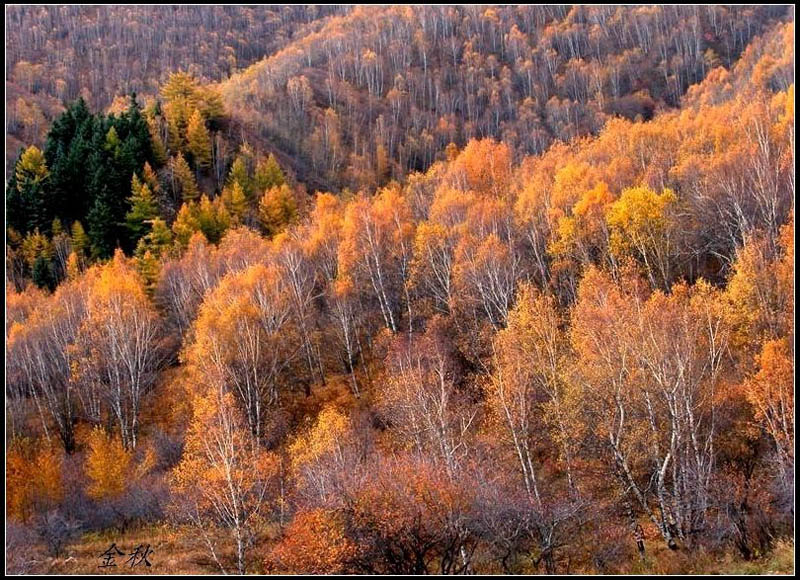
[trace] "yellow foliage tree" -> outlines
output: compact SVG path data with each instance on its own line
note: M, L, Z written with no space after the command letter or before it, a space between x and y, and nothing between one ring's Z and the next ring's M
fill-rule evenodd
M24 438L15 438L10 442L6 456L6 505L8 517L22 521L26 521L35 513L50 509L63 498L62 476L63 452L56 446L44 441L35 441Z
M235 226L242 223L247 213L248 207L247 198L243 189L238 181L234 181L232 185L224 188L222 192L221 199L231 218L231 223Z
M226 276L215 289L208 293L199 311L195 324L195 339L186 349L185 357L190 369L206 384L232 393L243 411L254 436L260 437L268 409L277 403L279 396L279 378L297 353L290 317L292 309L286 280L276 266L257 264L243 271Z
M118 497L127 489L132 473L132 452L125 449L120 436L109 434L101 427L97 426L92 429L88 437L85 471L90 481L87 491L88 495L95 500L110 499Z
M790 476L794 466L794 395L793 391L794 381L794 353L788 338L766 341L756 359L758 371L745 385L745 395L755 411L755 417L774 442L782 475Z
M563 330L564 322L559 315L555 298L539 293L531 284L523 283L518 289L515 307L509 312L507 327L498 333L495 342L495 369L488 386L488 398L492 411L503 426L503 441L511 445L519 459L527 493L539 500L534 441L540 438L542 429L548 429L553 442L559 447L569 487L575 492L573 459L576 455L576 442L580 440L580 430L576 415L578 395L574 382L569 380L568 369L570 365L568 339Z
M293 469L298 470L305 465L312 463L324 455L329 453L341 459L343 445L351 430L350 421L346 414L333 406L327 406L320 412L313 427L294 441L289 448Z
M166 84L160 89L165 102L164 109L169 124L169 146L174 151L183 150L186 144L186 130L191 113L200 106L199 87L197 82L191 74L181 71L170 74Z
M22 189L27 187L39 185L49 177L49 172L46 166L46 161L43 152L37 147L32 145L23 152L15 168L15 174L17 182L17 186Z
M211 163L212 158L211 143L211 139L203 117L199 110L195 109L190 117L186 131L187 145L187 150L192 156L193 161L196 168L207 168Z
M171 172L173 194L179 199L186 201L194 201L200 196L200 192L191 169L182 154L178 152L177 156L172 158L169 165Z
M456 187L464 191L469 190L500 197L507 195L511 176L511 152L508 146L504 143L489 139L478 140L472 139L452 163L451 171L454 178Z
M630 256L638 260L643 267L653 288L669 289L672 280L671 269L675 241L672 236L672 210L678 202L673 190L665 189L659 194L645 186L625 189L618 200L609 206L606 216L608 225L611 231L610 248L613 255L618 259Z
M124 447L129 450L136 446L139 429L139 416L143 398L154 384L161 362L160 328L157 314L146 293L143 281L127 257L118 249L112 260L100 268L89 289L86 316L80 327L77 339L79 359L77 373L81 379L99 387L99 396L105 400L116 422Z
M271 482L278 472L278 459L262 449L237 410L231 395L211 389L208 394L197 396L193 404L193 417L186 436L186 443L182 459L173 472L171 480L176 499L176 508L204 535L219 566L225 572L223 565L218 558L209 535L216 528L228 529L235 546L237 569L241 575L246 572L246 553L249 534L262 515L262 511L268 501Z
M287 184L273 187L265 192L259 202L259 217L262 225L267 235L273 236L282 231L289 225L295 221L297 216L297 207L296 202L291 190Z

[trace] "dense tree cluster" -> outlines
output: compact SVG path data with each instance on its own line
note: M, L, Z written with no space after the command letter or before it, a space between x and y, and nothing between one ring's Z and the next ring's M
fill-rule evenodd
M14 284L21 289L25 278L32 278L36 285L51 289L68 276L70 267L83 268L89 260L109 258L117 247L136 255L144 275L153 282L155 261L172 247L173 238L185 247L194 231L201 231L209 240L217 243L227 228L244 224L262 228L268 234L278 233L297 217L299 189L289 183L274 155L256 155L245 143L235 149L224 107L217 91L184 72L172 73L162 88L158 99L148 99L146 108L131 94L120 113L92 114L81 97L55 120L47 135L44 151L32 144L21 152L6 187L8 241L7 264Z
M56 235L59 227L53 225L54 219L64 224L87 223L92 254L108 258L118 245L129 246L122 222L126 209L125 197L119 193L128 189L132 174L146 163L154 163L154 157L147 122L135 100L132 96L127 109L119 115L92 115L81 98L55 121L49 132L43 153L33 144L22 153L7 187L7 225L22 235L33 231Z
M18 208L7 254L7 508L14 525L33 530L56 556L77 532L163 521L190 527L208 551L208 562L225 572L418 573L633 572L661 557L674 572L702 551L759 558L794 527L794 132L793 23L780 22L750 43L737 8L639 8L511 9L433 8L369 22L382 55L348 45L370 35L308 37L316 52L297 61L332 63L333 92L352 75L379 99L398 37L423 28L405 47L432 67L450 59L456 72L464 41L491 54L549 50L575 56L552 62L557 76L575 59L599 55L596 42L629 43L649 71L664 72L664 81L647 80L653 98L682 106L657 112L651 120L599 117L591 136L547 145L527 156L513 139L467 139L494 133L480 128L435 143L423 170L392 178L417 162L389 167L398 153L384 140L375 177L356 192L306 194L276 158L223 136L228 117L217 91L175 72L143 111L133 102L122 115L91 115L80 101L55 123L44 152L32 146L19 157L7 196ZM716 28L720 59L740 58L729 67L698 68L699 36L691 38L692 22ZM114 245L90 217L108 183L117 183L113 225L128 236ZM289 76L286 103L308 113L315 98L304 80ZM344 140L324 154L350 172L367 167L341 150ZM99 174L74 161L86 134ZM337 117L329 107L319 137L335 143ZM526 45L516 49L500 23L513 23ZM78 208L72 183L96 196ZM372 9L357 9L347 17L367 21ZM469 78L451 78L453 91L462 91ZM401 118L426 122L422 111ZM575 135L587 128L568 118Z

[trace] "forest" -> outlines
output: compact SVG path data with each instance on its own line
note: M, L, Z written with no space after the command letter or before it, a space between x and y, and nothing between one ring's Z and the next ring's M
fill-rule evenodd
M14 6L6 8L6 572L11 573L95 573L115 546L117 571L144 572L125 561L134 546L152 548L146 571L163 574L615 574L794 573L794 11L790 6L173 6Z

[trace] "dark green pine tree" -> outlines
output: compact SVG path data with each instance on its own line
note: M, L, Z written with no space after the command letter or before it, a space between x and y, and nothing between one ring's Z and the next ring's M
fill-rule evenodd
M53 203L53 213L65 222L71 222L84 217L92 206L92 199L87 187L86 163L91 153L91 149L98 119L90 112L83 98L69 105L64 113L54 120L47 137L44 152L50 173L49 186Z
M57 282L52 262L43 255L39 255L34 262L32 270L32 279L34 284L40 288L45 288L51 291L55 289Z
M113 215L112 204L106 189L103 194L96 196L93 206L87 215L88 233L91 243L92 257L106 259L112 256L115 248L119 246L119 238Z
M121 246L126 234L123 221L125 210L125 197L122 192L128 189L122 185L123 172L118 160L122 149L118 132L109 119L103 119L100 124L106 132L96 131L93 139L92 152L86 165L88 177L87 190L92 198L92 205L87 215L88 232L91 243L93 256L102 259L111 257L115 249Z
M129 108L116 119L115 126L123 141L123 155L122 159L127 165L126 170L130 170L131 174L135 171L141 169L145 162L153 163L155 162L149 128L140 106L136 100L136 93L130 95Z
M147 162L155 163L147 124L138 104L132 96L128 110L120 115L100 118L93 137L92 152L87 165L87 172L89 180L87 190L93 202L87 218L94 255L103 258L111 257L115 248L120 247L128 253L132 252L139 236L127 227L126 216L131 207L128 198L132 176Z

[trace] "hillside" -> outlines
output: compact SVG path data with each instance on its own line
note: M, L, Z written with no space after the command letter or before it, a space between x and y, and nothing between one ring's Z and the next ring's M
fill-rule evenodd
M319 30L304 36L224 82L221 89L231 114L249 129L247 138L289 153L301 179L315 187L331 189L372 187L415 170L426 170L450 142L462 147L470 138L494 137L510 145L517 160L521 155L544 152L552 142L597 133L610 117L650 119L656 109L676 107L687 88L703 79L714 66L731 67L752 38L791 14L787 7L604 7L377 7L373 5L331 18Z
M169 72L186 69L204 81L220 81L319 27L329 16L348 9L325 6L222 6L203 8L195 6L175 6L165 9L149 6L18 6L6 6L6 42L7 164L11 165L19 151L19 142L41 146L48 125L63 109L63 104L82 96L93 109L107 109L116 97L133 92L154 96Z
M306 8L190 8L196 31L170 18L183 8L130 8L146 23L161 20L182 39L212 37L229 24L243 40L258 28L245 18L270 14L286 36L239 47L245 60L268 55L235 73L214 57L231 39L198 52L187 46L177 70L165 59L144 75L130 70L98 83L75 72L78 90L102 88L103 103L80 98L62 106L42 88L37 94L55 114L35 138L6 134L21 147L6 184L6 568L9 573L103 573L115 558L113 572L177 574L637 574L792 573L794 565L795 37L793 10L779 7L363 7L319 13ZM22 11L38 22L60 13L70 24L39 36L14 29L14 54L59 64L91 53L103 36L80 34L128 7ZM160 37L158 24L118 50ZM126 81L145 88L135 96L113 95ZM7 98L28 99L13 82Z

